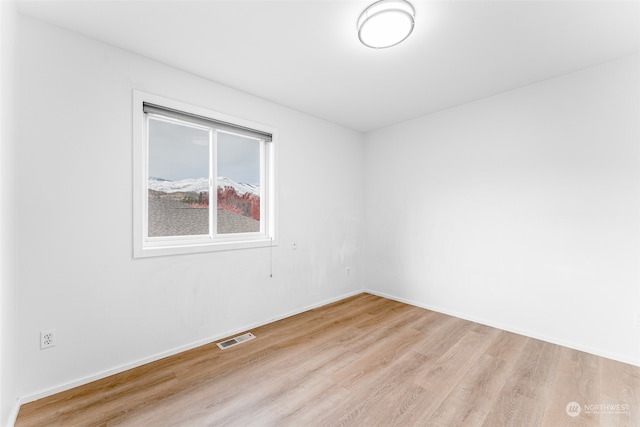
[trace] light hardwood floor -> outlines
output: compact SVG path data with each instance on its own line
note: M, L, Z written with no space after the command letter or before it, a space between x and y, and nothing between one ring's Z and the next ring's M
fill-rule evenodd
M612 426L640 426L640 368L367 294L360 295L252 330L256 339L223 351L211 344L25 405L20 410L17 426L397 426ZM581 413L574 417L567 415L567 404L577 402Z

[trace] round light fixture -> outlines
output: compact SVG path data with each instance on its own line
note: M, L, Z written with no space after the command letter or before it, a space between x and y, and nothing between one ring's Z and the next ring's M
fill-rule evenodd
M376 49L388 48L396 45L402 42L412 33L414 26L415 11L412 5L406 0L381 0L372 4L363 11L358 20L357 26L359 39L365 46Z

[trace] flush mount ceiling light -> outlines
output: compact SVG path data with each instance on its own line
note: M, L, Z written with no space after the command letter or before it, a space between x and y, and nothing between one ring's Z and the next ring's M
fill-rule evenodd
M359 39L365 46L376 49L388 48L396 45L402 42L412 33L414 26L415 11L412 5L408 2L404 0L381 0L372 4L363 11L358 20L357 26Z

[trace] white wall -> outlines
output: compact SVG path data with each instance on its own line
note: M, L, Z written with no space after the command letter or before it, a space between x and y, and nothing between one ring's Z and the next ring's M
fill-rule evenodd
M635 55L373 132L365 136L366 174L365 284L371 291L426 307L616 359L640 365L639 332L634 322L640 311L639 266L640 176L639 152L640 130L640 58Z
M17 149L17 243L19 395L29 400L143 361L217 337L361 291L359 276L363 206L363 135L214 83L161 64L22 16L19 21L19 69L17 123L19 142ZM132 260L132 88L145 91L277 128L279 132L278 149L279 233L280 245L273 250L273 275L270 279L270 249L257 249ZM39 350L39 331L57 330L58 347ZM291 242L297 241L298 250L291 250Z
M0 426L12 425L18 410L16 383L15 320L16 311L15 306L16 297L15 284L15 258L14 253L15 223L14 208L15 204L14 177L15 128L14 124L15 92L15 39L17 12L13 1L0 1L0 154L0 244Z

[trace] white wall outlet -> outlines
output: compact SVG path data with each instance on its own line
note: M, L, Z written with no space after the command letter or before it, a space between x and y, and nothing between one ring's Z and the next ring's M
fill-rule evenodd
M55 330L50 330L46 331L42 331L40 334L40 349L44 349L56 346L56 337Z
M294 240L291 244L291 250L296 250L298 249L297 242L295 241Z
M349 276L350 276L350 267L346 267L346 275Z

